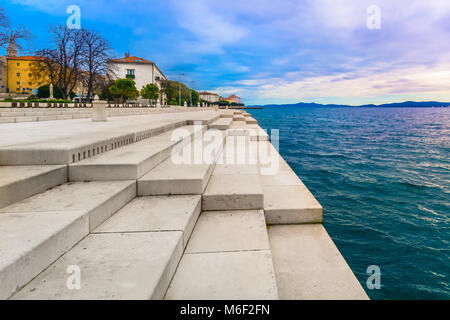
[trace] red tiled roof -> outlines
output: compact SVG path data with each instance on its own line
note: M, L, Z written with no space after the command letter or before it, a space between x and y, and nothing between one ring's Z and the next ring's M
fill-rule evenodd
M218 96L218 94L206 92L201 92L198 94L203 95L211 95Z
M115 59L110 60L111 62L122 63L130 63L151 64L155 64L152 62L138 57L132 56L126 56L126 57Z
M229 98L241 98L237 96L233 94L234 95L229 96Z
M7 59L12 60L38 60L43 58L36 56L23 56L21 57L7 57Z

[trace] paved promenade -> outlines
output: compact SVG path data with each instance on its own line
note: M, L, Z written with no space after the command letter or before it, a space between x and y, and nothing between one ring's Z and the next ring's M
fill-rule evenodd
M367 295L322 225L323 209L308 189L270 143L268 135L247 112L234 110L196 110L110 117L107 122L92 122L89 118L7 123L0 124L0 258L0 299L326 299L368 299Z

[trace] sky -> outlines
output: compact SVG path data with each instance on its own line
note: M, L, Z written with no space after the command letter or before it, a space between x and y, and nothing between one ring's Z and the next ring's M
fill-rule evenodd
M405 101L450 101L450 0L238 0L68 0L2 0L1 4L7 11L13 26L25 26L35 35L31 51L50 46L48 26L52 24L65 24L68 17L67 8L76 4L81 10L81 26L99 31L112 45L116 57L123 57L125 52L155 62L169 79L178 80L180 72L184 74L181 80L193 89L211 91L226 96L233 94L240 96L247 105L309 102L358 105L370 103L378 104Z

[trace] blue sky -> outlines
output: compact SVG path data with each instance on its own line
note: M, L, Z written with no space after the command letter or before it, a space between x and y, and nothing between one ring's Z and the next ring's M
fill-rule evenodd
M430 100L450 101L450 1L446 0L295 0L242 0L238 1L212 0L159 1L95 0L3 0L2 4L6 9L13 25L24 25L36 36L33 50L49 45L48 24L64 24L69 15L65 12L69 5L78 5L81 9L83 27L98 30L111 42L118 57L126 52L155 62L169 78L177 79L180 72L185 73L184 82L198 90L214 91L223 95L237 94L248 104L288 103L305 102L356 104L395 102L407 100L425 101ZM367 20L371 14L366 11L371 4L380 7L381 29L370 30L367 26Z

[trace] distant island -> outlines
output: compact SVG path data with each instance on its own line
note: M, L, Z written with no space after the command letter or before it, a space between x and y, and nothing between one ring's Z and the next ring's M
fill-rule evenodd
M257 105L247 106L249 107L347 107L352 108L365 107L388 108L399 108L412 107L416 108L431 107L450 107L450 102L439 102L433 101L421 102L408 101L404 102L398 103L383 104L379 105L371 104L356 106L347 105L329 104L307 103L302 102L295 104L279 104Z

